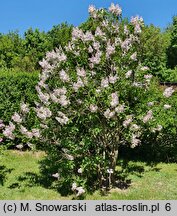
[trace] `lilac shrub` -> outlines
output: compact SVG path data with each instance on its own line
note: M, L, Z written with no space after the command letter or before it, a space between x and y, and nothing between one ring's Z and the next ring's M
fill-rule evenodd
M40 102L36 104L35 111L40 123L40 127L27 130L23 125L23 120L20 116L29 112L28 108L24 103L21 107L21 114L15 113L12 117L12 121L3 131L4 136L14 139L15 123L22 134L26 136L30 139L34 138L45 144L47 153L48 153L46 167L51 167L49 175L53 177L57 176L57 180L63 185L66 185L78 196L82 195L90 184L93 189L98 187L103 188L109 188L113 186L116 180L115 177L119 146L128 144L133 148L141 144L141 135L146 131L161 131L163 126L158 123L156 106L152 105L156 99L156 94L154 94L154 87L157 83L153 81L153 77L148 73L148 67L144 66L139 60L139 45L140 41L139 38L144 24L142 18L138 16L131 18L130 22L124 23L121 18L122 10L119 5L111 4L108 10L104 9L96 9L93 5L89 6L89 20L93 29L83 30L77 27L72 30L72 39L66 47L57 49L47 53L45 58L39 63L43 69L36 87ZM174 91L172 88L167 88L164 92L161 98L162 105L165 111L171 108L167 101ZM163 103L165 98L166 104Z

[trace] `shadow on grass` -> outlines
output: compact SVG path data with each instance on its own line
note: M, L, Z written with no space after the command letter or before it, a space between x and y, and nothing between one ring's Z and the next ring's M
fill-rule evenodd
M12 172L13 169L9 169L4 166L0 166L0 185L4 185L4 184L6 177L7 174Z
M52 170L45 168L47 169L42 169L40 174L38 174L31 172L25 172L20 176L18 177L17 182L16 182L9 186L10 189L20 188L23 186L27 187L31 187L40 186L48 189L52 189L56 191L62 196L67 196L71 194L70 186L70 182L66 182L66 181L61 183L49 173L54 173L54 170ZM142 178L145 172L153 171L157 172L161 170L158 168L153 164L150 165L148 169L145 169L145 165L138 164L130 162L127 160L123 160L119 161L118 166L122 169L115 172L115 184L112 186L119 189L124 190L128 189L131 185L132 184L132 180L129 175L134 175L140 178ZM98 188L93 186L93 182L90 182L90 185L88 185L88 190L89 194L93 194Z

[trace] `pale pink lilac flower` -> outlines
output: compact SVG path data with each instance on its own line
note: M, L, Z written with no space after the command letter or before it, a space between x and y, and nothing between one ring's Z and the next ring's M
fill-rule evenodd
M91 76L95 76L96 74L96 72L94 71L90 71Z
M116 82L118 79L117 73L116 75L112 76L114 75L110 75L108 79L109 79L109 83L113 84L116 83Z
M121 45L122 46L122 40L118 37L116 37L115 40L115 46ZM121 47L121 48L122 48L123 47Z
M124 105L120 105L116 107L115 110L116 113L122 113L126 110L125 109Z
M141 67L141 70L144 71L150 70L149 69L149 67L145 66Z
M78 196L76 197L83 195L85 193L85 189L84 191L83 187L77 187L76 191L77 189L77 192L76 196Z
M104 37L105 35L106 34L101 31L100 27L97 27L95 32L95 36Z
M27 135L26 134L28 131L25 127L21 125L19 130L23 135Z
M127 77L125 78L130 78L131 77L133 72L131 71L133 70L128 70L130 71L126 72L125 76Z
M101 26L107 28L109 24L108 20L103 20L103 23L102 21Z
M60 111L58 111L58 116L60 117L55 117L56 120L62 125L67 124L69 120L67 116L63 113Z
M127 25L124 25L124 34L127 35L129 34L129 31Z
M109 11L113 14L117 16L120 16L122 14L122 10L118 4L115 5L113 2L109 8Z
M132 40L130 38L126 38L128 39L125 39L125 41L121 42L121 46L122 50L127 52L132 46Z
M119 103L117 92L113 93L111 95L111 101L110 105L113 107L116 107Z
M22 134L31 139L33 137L33 133L27 130L26 127L25 127L21 125L20 124L20 129L19 130L21 133Z
M53 176L52 177L56 178L57 179L61 178L60 177L60 174L59 173L55 173L51 175Z
M93 41L94 39L94 37L91 32L87 31L83 36L82 40L86 42L89 41Z
M75 81L73 84L73 89L77 92L79 89L80 88L85 86L83 81L82 81L80 77L79 77L76 83Z
M27 104L23 103L22 103L20 107L22 113L27 114L25 113L29 113L29 108Z
M0 137L0 143L3 142L3 138Z
M70 80L69 75L62 69L59 73L60 79L64 82L69 82Z
M125 118L127 119L123 121L123 125L126 129L128 127L133 120L133 116L131 115L130 115Z
M146 80L150 80L153 76L150 74L146 74L148 75L144 75L144 77Z
M97 112L98 108L99 107L93 104L91 104L90 107L89 107L91 112L93 113Z
M73 161L74 159L75 158L71 155L66 153L65 155L64 153L65 158L70 161Z
M74 191L77 189L77 184L74 182L72 185L72 186L71 190Z
M69 105L70 103L69 99L68 101L66 95L61 95L59 99L58 98L58 102L59 102L61 106L65 107Z
M171 107L171 105L167 104L165 104L164 107L164 109L170 109Z
M44 69L42 70L50 71L54 68L53 67L47 60L43 58L43 60L39 62L39 65Z
M31 139L33 137L33 133L29 131L26 133L26 136Z
M60 61L58 62L66 61L67 57L66 56L62 51L61 49L56 49L56 51L52 50L54 51L48 52L46 54L46 58L50 60L51 61L52 59L55 63L56 60L56 62Z
M115 116L115 112L114 111L110 111L110 109L108 109L104 112L104 116L108 119L109 119Z
M137 23L135 26L134 31L135 34L138 34L142 32L142 30L140 24Z
M39 107L41 108L36 108L35 110L37 114L38 117L43 120L47 120L45 119L51 117L52 113L48 108L44 107Z
M133 82L133 84L132 85L136 87L143 87L144 84L140 82Z
M106 78L103 78L101 81L101 87L104 88L108 87L109 85L109 80L106 76Z
M79 174L82 174L83 171L82 168L79 168L78 171Z
M91 53L93 53L93 49L90 45L88 48L88 52Z
M40 130L35 128L33 128L32 131L32 135L37 138L40 138L41 134L40 135Z
M160 132L163 128L162 125L157 125L157 127L152 129L152 133L153 131L155 134L156 131Z
M75 101L80 105L84 102L80 99L79 99Z
M50 96L51 100L55 103L58 103L59 102L59 98L57 98L57 96L53 93L51 93Z
M18 144L17 146L16 144L16 148L20 150L24 147L23 146L22 144Z
M73 27L72 36L72 40L83 39L84 35L83 31L77 27L75 27L74 29Z
M108 58L113 54L115 53L115 46L110 44L110 42L107 43L106 52L106 57Z
M38 96L42 103L46 104L47 106L49 103L49 101L50 97L48 93L44 93L41 91L39 91L38 94Z
M33 149L34 145L28 142L27 145L29 148Z
M65 95L67 93L67 89L65 87L61 87L63 88L54 89L54 91L53 91L56 96Z
M149 107L154 105L154 102L148 102L147 104Z
M131 126L131 130L134 131L138 131L140 128L141 127L136 124L132 124Z
M47 129L48 127L46 124L40 123L40 127L44 129Z
M15 126L11 121L8 126L6 126L3 132L3 135L8 138L12 140L14 140L15 136L13 133L14 129L15 131Z
M101 93L101 89L99 88L95 90L97 94L98 92L98 94Z
M94 5L90 5L88 9L88 11L90 15L91 16L95 17L96 11L97 11Z
M158 125L156 128L156 130L160 132L163 128L162 125Z
M139 23L143 23L143 18L138 16L134 16L136 17L131 17L131 21L130 22L134 25L138 24Z
M146 116L143 117L143 122L146 123L153 118L153 114L152 110L149 110L146 115Z
M137 138L138 137L134 134L132 135L131 144L131 148L135 148L137 146L141 143L141 140Z
M81 77L85 77L86 76L86 72L84 68L77 68L79 67L76 68L77 74L77 75Z
M94 64L99 64L101 60L101 57L102 53L101 52L97 52L95 55L90 58L89 57L90 64L91 62L94 66ZM92 66L92 68L93 68L93 67Z
M17 123L21 123L22 121L21 117L16 111L12 117L12 120Z
M95 50L99 50L100 48L100 43L95 41L94 40L93 47Z
M130 57L131 60L136 61L137 61L137 53L135 53L137 52L133 53Z
M167 87L163 93L163 96L167 97L167 98L171 96L175 90L174 91L173 87L168 87L168 89Z

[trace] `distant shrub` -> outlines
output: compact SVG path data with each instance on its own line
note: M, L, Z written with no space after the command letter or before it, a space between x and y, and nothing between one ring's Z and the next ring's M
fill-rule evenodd
M21 102L24 101L29 104L29 105L34 106L34 102L37 98L37 95L35 89L35 85L37 84L38 78L38 74L36 71L35 73L17 72L18 71L3 69L5 70L0 70L0 119L1 119L6 123L8 123L11 119L11 117L15 111L18 111Z
M177 67L174 69L164 69L159 72L159 76L161 81L164 82L177 82Z

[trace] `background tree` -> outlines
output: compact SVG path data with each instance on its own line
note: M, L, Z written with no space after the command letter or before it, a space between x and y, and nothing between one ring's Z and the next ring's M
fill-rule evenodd
M168 55L167 62L167 66L171 68L172 69L174 69L177 65L177 16L174 16L173 18L173 22L171 28L171 35L170 44L167 51L167 57Z
M145 26L142 31L142 33L140 39L141 43L140 44L140 52L141 54L140 59L144 64L150 68L152 74L156 76L160 76L161 71L165 66L166 68L166 60L167 62L166 52L167 46L168 48L170 37L169 39L169 34L165 32L161 32L160 28L156 27L155 26L151 24L150 26Z
M21 57L23 54L23 41L21 37L19 36L18 32L10 32L7 34L0 34L0 67L12 68L14 65L13 61L14 61L15 58L21 58Z
M41 32L37 29L34 30L31 28L24 33L24 39L23 43L25 52L24 58L29 59L29 63L30 61L33 65L34 69L39 69L39 61L44 57L46 52L48 51L50 46L49 47L49 42L47 38L47 36L45 32Z
M73 26L71 25L66 24L68 23L63 23L53 26L51 30L47 32L47 38L48 36L50 50L52 50L56 48L62 46L60 47L64 47L69 41L70 39L71 41L71 34Z

